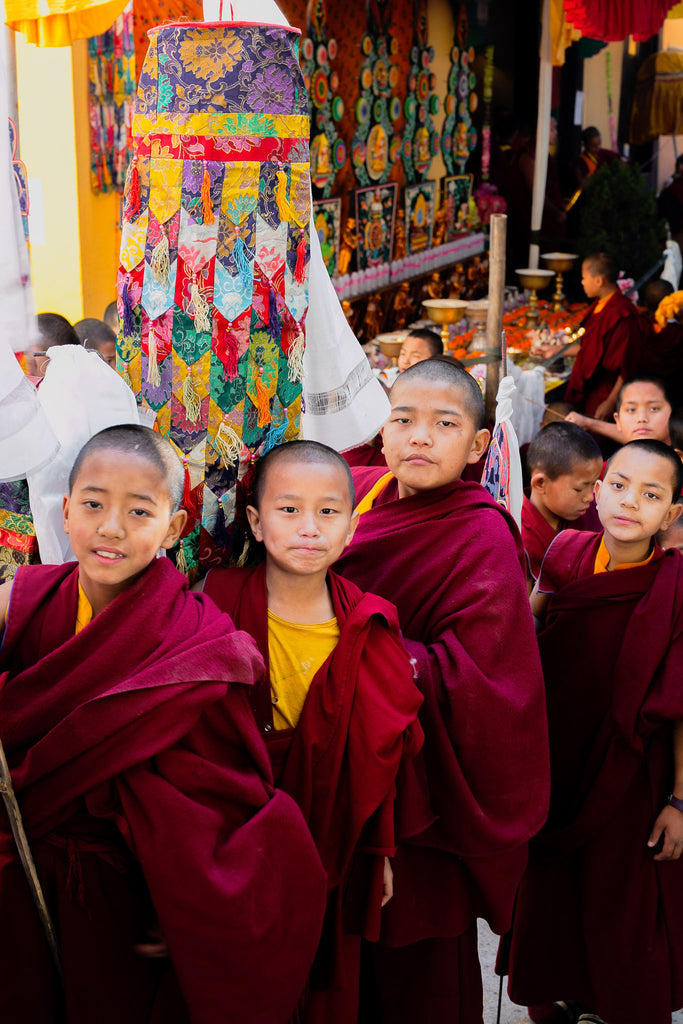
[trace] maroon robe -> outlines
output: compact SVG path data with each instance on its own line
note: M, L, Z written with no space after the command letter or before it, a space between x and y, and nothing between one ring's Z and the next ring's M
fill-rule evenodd
M531 572L534 578L538 577L545 553L557 534L568 525L563 519L556 529L548 522L525 493L523 500L521 519L521 532L522 542L528 558Z
M520 887L512 935L509 991L514 1002L530 1005L561 999L578 1001L612 1024L670 1024L672 1011L683 1005L683 861L655 862L646 841L671 789L673 778L671 721L683 719L683 562L678 552L657 550L650 564L594 575L594 562L602 535L565 531L557 537L544 560L539 589L551 593L545 630L538 636L547 687L553 793L547 828L531 845L530 864Z
M386 472L386 461L382 449L382 442L381 435L377 435L372 442L355 447L342 452L342 456L347 462L350 467L373 466L384 467Z
M394 960L405 989L386 1020L475 1021L481 1014L481 991L460 1007L444 971L456 972L463 965L463 981L471 981L476 958L476 917L485 917L498 932L509 926L516 887L526 865L528 840L545 821L548 797L548 761L543 687L527 593L523 551L515 523L479 484L460 482L398 501L395 479L379 496L373 509L363 514L352 543L338 562L338 569L361 586L375 591L395 602L407 648L417 662L424 701L420 713L426 743L416 762L423 769L433 821L426 816L424 794L400 789L396 808L401 842L393 862L396 895L383 914L381 941L385 947L413 946L413 958L399 950ZM354 470L359 497L367 493L382 471ZM452 939L450 956L439 959L439 944ZM431 982L417 964L425 959L434 967ZM383 986L385 1008L392 985ZM383 963L378 971L385 976L390 967ZM433 947L426 958L424 942Z
M610 394L618 378L629 379L639 370L646 327L632 302L617 290L598 314L594 312L597 300L591 306L582 324L586 330L565 391L565 399L586 415L594 416L598 407Z
M396 851L393 809L396 777L404 755L413 758L422 744L422 731L416 717L423 699L413 679L413 669L401 641L396 609L382 598L363 593L353 584L330 571L328 583L340 634L337 646L313 678L297 728L274 730L269 672L251 692L254 715L267 743L277 784L297 801L305 816L328 875L328 910L323 945L311 981L311 995L302 1020L346 1024L356 1018L361 934L376 940L379 936L384 858ZM211 570L202 590L243 629L254 637L268 664L268 603L264 562L254 570Z
M650 323L649 333L643 351L641 372L658 377L666 381L667 391L671 398L674 412L683 404L683 325L677 321L669 321L660 332L654 331L654 324Z
M213 1024L228 1007L231 1022L271 1024L287 1020L303 989L319 937L324 905L325 876L301 813L289 796L273 789L270 765L249 707L247 690L263 670L253 642L201 596L187 593L187 582L166 559L157 559L140 578L75 636L78 569L76 565L22 567L15 576L0 659L0 719L3 739L25 823L63 954L67 1012L63 1017L48 950L18 859L4 809L0 811L0 924L4 937L0 959L0 1020L30 1024L149 1024ZM133 950L157 918L170 953L170 960L146 960Z

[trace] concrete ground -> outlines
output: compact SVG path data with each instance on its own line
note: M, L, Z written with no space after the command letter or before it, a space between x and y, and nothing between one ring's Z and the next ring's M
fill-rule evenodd
M499 979L494 970L498 939L490 930L484 921L479 921L479 952L482 970L484 993L484 1024L496 1024L499 987ZM525 1008L517 1006L509 1001L504 980L501 1019L501 1024L530 1024ZM683 1009L672 1016L672 1024L683 1024Z

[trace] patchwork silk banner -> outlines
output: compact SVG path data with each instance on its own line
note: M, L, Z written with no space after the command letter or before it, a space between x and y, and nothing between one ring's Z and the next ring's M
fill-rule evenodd
M235 486L240 465L278 443L298 436L301 405L301 378L308 296L310 193L308 102L298 61L298 30L285 27L230 23L182 23L153 28L139 83L133 121L135 155L127 176L118 289L121 330L117 341L118 368L130 382L137 398L156 412L156 425L176 446L187 467L185 504L190 515L182 545L181 568L223 564L235 511Z

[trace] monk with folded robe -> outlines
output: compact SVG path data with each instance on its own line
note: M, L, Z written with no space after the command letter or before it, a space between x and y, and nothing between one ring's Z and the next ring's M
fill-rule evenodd
M526 457L531 489L523 497L521 528L522 540L534 580L538 577L545 553L557 534L570 525L580 522L591 505L594 485L602 470L602 456L597 443L586 431L572 423L554 422L544 427L531 442Z
M611 420L619 391L624 381L633 376L640 368L646 327L631 300L623 296L617 284L618 268L613 258L604 252L588 256L582 265L582 285L588 298L593 301L582 324L585 331L581 340L567 350L567 355L577 355L564 395L565 400L575 406L578 411L597 419Z
M203 596L188 593L187 580L158 551L176 544L187 514L178 507L183 492L184 470L168 441L145 427L129 425L105 429L85 444L72 470L63 521L78 562L24 567L0 591L0 622L5 626L0 658L0 728L19 804L61 953L64 983L61 988L3 808L0 812L0 1021L33 1024L214 1024L225 1017L242 1024L285 1024L301 996L319 938L325 899L325 874L300 810L287 794L273 788L269 760L250 711L248 693L264 668L253 641Z
M547 689L552 781L550 814L545 829L531 844L529 866L520 886L512 932L509 991L514 1002L528 1004L533 1021L566 1020L552 1011L552 1000L571 1001L588 1015L578 1019L616 1024L670 1024L672 1011L683 1005L683 812L683 562L677 550L663 552L654 538L669 531L679 516L683 468L676 454L659 440L645 439L627 443L610 459L604 479L595 486L602 531L594 534L568 530L558 535L548 551L531 601L534 614L546 621L539 642Z
M515 521L478 484L460 480L465 466L479 460L488 443L481 392L474 378L453 364L438 359L421 362L401 373L391 391L392 413L382 433L389 472L354 469L361 519L351 544L336 565L344 576L396 603L404 641L415 662L424 702L419 714L426 740L416 763L418 786L399 784L397 800L398 850L392 861L395 897L384 910L379 947L366 947L368 975L362 984L361 1020L384 1024L475 1024L482 1021L482 982L477 950L476 917L485 917L497 932L508 929L517 885L526 865L528 841L545 821L549 785L544 694L527 594L525 558Z
M387 858L395 853L394 800L396 779L405 758L415 756L423 740L417 714L422 700L406 650L402 647L396 609L381 597L364 593L330 569L356 530L352 473L340 454L313 441L296 441L275 448L258 463L247 513L253 537L266 554L258 566L250 569L211 569L202 588L242 628L254 636L267 664L267 675L252 691L252 706L270 755L277 785L297 801L308 823L328 876L328 908L322 942L298 1020L323 1024L355 1024L357 1018L361 935L373 940L379 936L381 909L391 895L391 871Z

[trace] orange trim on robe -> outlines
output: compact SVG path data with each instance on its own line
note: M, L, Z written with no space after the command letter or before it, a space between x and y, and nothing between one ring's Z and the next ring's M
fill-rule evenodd
M656 549L654 545L648 557L641 561L630 563L624 563L614 567L614 570L608 569L610 556L605 544L604 534L596 555L594 566L594 575L605 572L614 571L633 568L645 565L653 559Z

